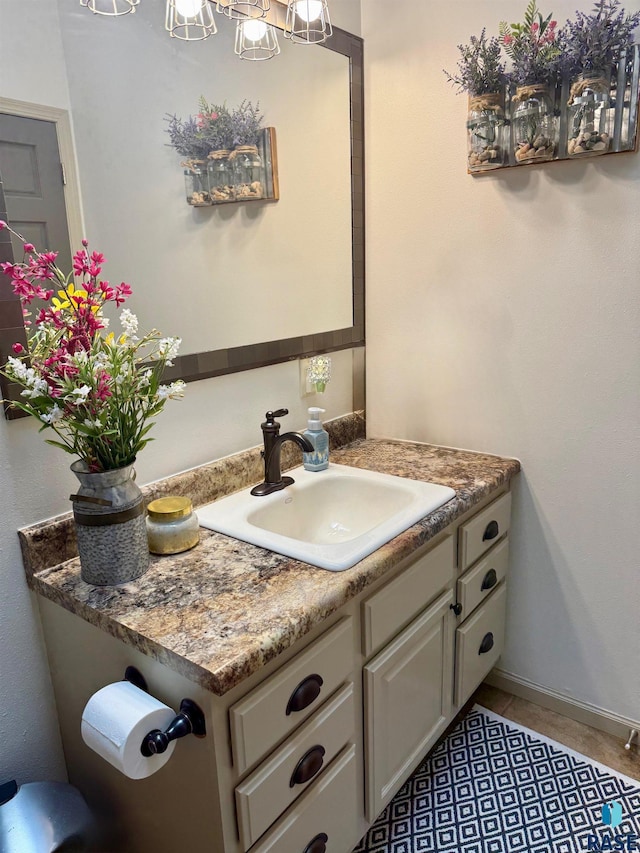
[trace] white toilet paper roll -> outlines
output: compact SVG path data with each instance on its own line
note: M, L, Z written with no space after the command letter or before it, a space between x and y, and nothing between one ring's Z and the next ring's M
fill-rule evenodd
M159 770L170 758L176 745L175 741L171 742L165 753L148 757L141 755L141 744L146 734L155 729L165 730L176 714L172 709L126 680L106 686L91 696L82 714L81 732L84 742L93 750L127 777L134 779L146 778Z

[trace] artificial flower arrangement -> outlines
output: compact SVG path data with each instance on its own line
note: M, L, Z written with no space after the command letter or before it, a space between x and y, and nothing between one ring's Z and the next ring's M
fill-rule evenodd
M501 44L497 37L487 38L484 28L479 37L471 36L469 45L457 45L460 56L457 73L452 75L445 70L444 72L449 82L457 86L459 92L466 92L471 96L476 96L497 93L504 87L506 80L504 60L501 55Z
M47 442L81 459L91 473L113 470L132 464L141 449L150 441L149 432L167 400L183 397L185 382L161 383L164 368L171 365L181 342L179 338L163 337L156 329L138 338L138 319L126 307L120 311L121 333L107 332L108 321L103 309L111 303L119 310L131 293L131 287L124 282L114 286L102 278L103 254L90 250L86 239L73 257L73 270L66 277L56 264L57 252L39 252L4 221L0 221L0 230L8 230L23 242L24 260L20 263L2 263L0 268L11 280L14 292L21 301L27 335L28 349L17 343L1 373L23 388L22 399L11 404L35 418L58 435Z
M560 68L561 52L558 43L559 31L552 12L545 18L537 7L536 0L530 0L526 9L523 22L510 24L503 22L499 23L500 40L512 64L512 70L509 76L510 81L519 87L541 84L554 85Z
M230 111L225 104L217 105L209 103L202 95L199 100L199 112L194 116L190 116L184 121L175 115L167 115L169 143L182 157L193 160L207 159L210 153L217 150L231 150L237 147L247 145L257 145L263 120L258 104L254 105L245 99L236 109Z
M522 23L499 23L499 44L511 66L504 79L511 94L511 112L512 138L516 163L538 162L556 158L558 149L560 108L558 84L562 78L582 77L572 83L569 103L568 155L605 153L609 146L612 120L609 98L612 66L617 62L622 51L632 45L633 32L640 23L640 12L628 16L618 0L597 0L590 14L579 12L561 28L551 14L545 15L538 9L536 0L529 0ZM493 167L492 158L500 156L496 145L478 145L487 136L476 111L472 114L472 98L494 91L499 71L505 72L495 38L487 39L484 29L480 37L472 37L469 46L459 45L460 57L457 74L445 73L449 81L470 94L469 139L469 163L471 171ZM481 126L481 136L475 133L476 126Z
M183 121L175 115L167 115L169 143L184 159L181 164L185 169L187 203L197 206L206 206L215 203L262 197L264 188L259 177L259 171L262 164L257 148L262 128L263 117L258 105L245 100L235 109L230 111L225 104L221 105L211 104L202 95L199 100L199 112Z

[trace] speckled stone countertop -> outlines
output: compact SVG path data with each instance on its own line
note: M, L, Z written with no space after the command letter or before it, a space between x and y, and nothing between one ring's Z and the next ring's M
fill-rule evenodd
M224 694L277 655L486 496L510 480L521 468L517 460L437 447L386 440L357 439L332 453L333 462L439 483L454 488L456 497L347 571L328 572L205 529L199 545L191 551L171 557L152 557L150 570L138 580L116 587L94 587L81 581L78 557L46 568L26 565L29 583L34 590L137 649L162 662L220 696ZM43 537L43 524L20 532L26 557L30 550L24 541L30 534Z

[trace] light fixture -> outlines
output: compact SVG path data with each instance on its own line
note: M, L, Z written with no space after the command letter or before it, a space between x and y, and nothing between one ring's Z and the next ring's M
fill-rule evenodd
M257 61L267 60L279 54L280 49L275 28L261 19L249 19L237 22L235 45L235 53L242 59Z
M324 42L332 35L332 31L327 0L288 0L286 23L284 33L285 37L296 43L307 44L316 44Z
M208 0L167 0L165 27L172 37L187 41L203 40L216 33L217 31L211 6Z
M135 7L139 4L140 0L80 0L80 5L86 7L95 14L115 17L135 12Z
M257 19L264 18L270 10L270 0L226 0L226 2L217 1L217 11L223 13L229 18L238 20L245 19Z

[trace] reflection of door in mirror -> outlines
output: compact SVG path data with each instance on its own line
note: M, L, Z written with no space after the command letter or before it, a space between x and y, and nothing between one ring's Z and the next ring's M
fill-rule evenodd
M58 262L63 270L71 269L71 252L67 221L64 190L64 176L58 144L56 127L53 122L0 113L0 219L6 219L23 237L40 251L54 250L58 252ZM26 343L20 303L10 289L9 282L4 277L0 291L0 360L4 364L14 343ZM18 239L5 232L0 250L0 261L23 260L23 247ZM1 376L0 384L3 400L12 399L15 389ZM12 419L24 416L23 412L6 406L5 411Z
M0 176L2 180L8 217L13 228L21 234L40 251L58 251L58 264L67 271L71 266L71 253L66 214L64 191L64 175L59 151L55 123L47 121L0 113ZM22 245L13 237L14 254L17 260L22 260Z

